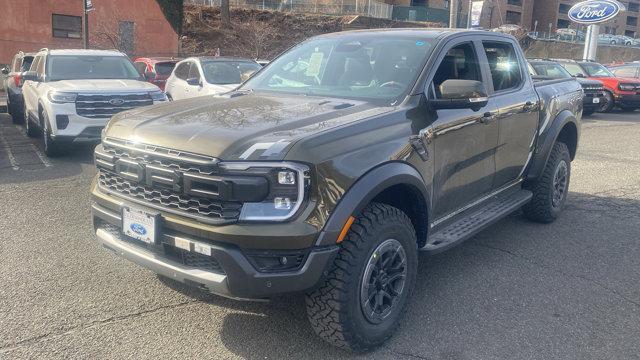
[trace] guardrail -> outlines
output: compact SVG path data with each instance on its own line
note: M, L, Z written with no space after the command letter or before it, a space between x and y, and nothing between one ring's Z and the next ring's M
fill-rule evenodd
M273 10L286 12L307 13L315 13L337 15L364 15L376 18L391 19L393 11L393 5L383 3L373 0L283 0L279 1L275 0L229 0L230 6L243 8L263 10ZM208 6L220 6L220 0L185 0L185 4L190 4Z

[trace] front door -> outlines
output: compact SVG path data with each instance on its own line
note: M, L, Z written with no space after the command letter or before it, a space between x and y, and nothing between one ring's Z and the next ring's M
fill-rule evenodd
M442 109L436 111L436 119L432 125L434 149L434 171L432 209L434 221L461 208L488 193L492 190L493 179L495 171L495 152L498 136L498 127L494 119L497 114L497 109L494 103L490 101L487 105L477 110L467 109ZM427 91L429 98L438 98L440 85L447 79L461 79L481 81L486 84L488 74L479 63L479 43L463 40L452 45L441 55L441 60Z

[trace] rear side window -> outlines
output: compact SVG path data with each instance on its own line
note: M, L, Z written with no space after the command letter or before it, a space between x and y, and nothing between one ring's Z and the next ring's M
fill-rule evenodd
M497 92L514 89L520 86L522 82L522 73L516 52L512 44L507 42L483 42L484 49L487 57L493 84L494 91Z
M200 79L200 73L198 69L197 64L194 62L192 62L190 68L189 72L188 79Z
M28 71L33 61L33 56L25 56L22 61L22 64L19 70L17 70L21 72Z
M175 62L162 62L160 63L156 63L154 67L155 68L155 72L159 75L169 75L174 68L176 64Z
M189 77L189 72L190 62L184 62L180 64L179 64L175 70L175 76L183 80L185 80Z
M636 68L632 67L620 67L622 68L618 68L612 69L612 71L616 76L625 77L636 77Z
M440 94L440 86L444 81L452 79L461 80L471 80L482 81L479 65L478 58L472 43L463 43L452 48L448 51L439 66L434 76L433 84L437 98Z

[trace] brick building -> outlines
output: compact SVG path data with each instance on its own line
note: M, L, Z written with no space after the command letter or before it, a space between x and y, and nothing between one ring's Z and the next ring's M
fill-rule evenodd
M510 24L519 25L527 29L531 28L534 9L534 2L537 7L540 0L485 0L480 20L480 27L487 29L494 28L504 24ZM461 16L466 18L469 10L469 1L463 0L461 4Z
M17 51L32 52L44 47L53 48L82 48L82 26L83 0L2 0L0 16L0 64L7 64ZM90 48L118 48L130 54L143 55L161 55L170 56L178 53L178 36L165 17L156 0L92 0L94 10L89 13Z

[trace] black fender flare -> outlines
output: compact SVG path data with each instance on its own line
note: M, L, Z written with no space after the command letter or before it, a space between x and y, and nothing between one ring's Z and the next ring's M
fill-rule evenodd
M538 135L537 143L532 157L531 162L526 178L528 180L534 180L541 174L545 167L549 158L553 146L565 125L572 123L574 124L578 133L576 138L579 138L579 124L574 114L567 110L562 110L548 126L548 128L544 131L543 136Z
M355 216L367 206L376 196L389 187L396 185L408 185L417 189L424 198L425 203L427 206L426 213L429 214L429 193L422 177L416 169L407 163L401 162L389 162L378 166L370 170L356 181L347 191L341 199L325 224L316 242L316 246L322 246L335 245L339 235L350 216Z

